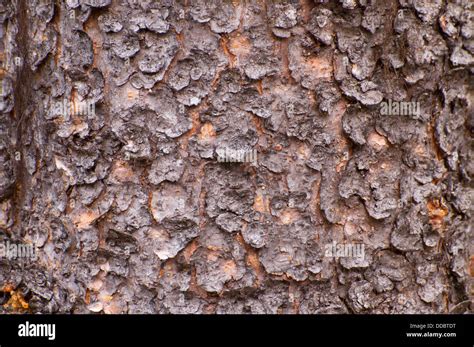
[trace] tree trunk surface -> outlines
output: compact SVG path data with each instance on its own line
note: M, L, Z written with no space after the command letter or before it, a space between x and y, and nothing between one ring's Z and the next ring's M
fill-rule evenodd
M83 313L456 313L473 311L474 242L472 238L474 90L474 5L472 1L372 0L209 1L205 0L0 0L0 43L2 50L0 123L0 251L16 247L17 255L5 251L0 260L0 312ZM21 247L35 251L29 256L20 256Z

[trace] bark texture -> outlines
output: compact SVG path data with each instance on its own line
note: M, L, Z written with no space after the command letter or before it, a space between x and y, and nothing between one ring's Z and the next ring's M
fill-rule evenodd
M472 256L473 142L474 2L467 0L339 0L241 1L173 0L0 0L0 44L3 50L2 91L0 106L0 240L36 245L37 261L0 259L0 312L112 313L432 313L472 311L474 263ZM365 244L365 258L326 257L325 246L334 242ZM420 102L420 113L407 115L381 115L380 104L386 100ZM257 151L257 162L223 163L217 159L227 149ZM94 106L94 112L65 114L64 100L74 105L86 102Z

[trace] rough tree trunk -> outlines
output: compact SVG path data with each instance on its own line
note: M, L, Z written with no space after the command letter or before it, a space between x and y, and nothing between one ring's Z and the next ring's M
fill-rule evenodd
M1 312L210 313L393 313L464 312L472 310L473 243L471 234L473 97L474 7L472 1L362 0L241 1L167 0L0 0L1 36L3 66L0 129L0 236L2 243L23 243L37 246L37 259L0 259ZM419 102L420 113L381 115L381 104L391 101ZM330 256L327 245L363 245L364 257ZM256 153L256 161L222 162L237 153Z

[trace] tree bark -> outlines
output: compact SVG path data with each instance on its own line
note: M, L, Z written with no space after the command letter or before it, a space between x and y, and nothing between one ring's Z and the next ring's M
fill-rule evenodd
M472 139L473 129L474 7L471 1L292 0L288 1L120 0L0 0L1 37L3 67L0 113L0 241L35 246L36 258L0 258L0 312L105 313L439 313L472 311L474 265L472 234Z

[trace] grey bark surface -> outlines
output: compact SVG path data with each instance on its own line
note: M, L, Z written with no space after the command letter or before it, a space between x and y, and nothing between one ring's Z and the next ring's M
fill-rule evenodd
M292 0L288 1L122 0L0 0L0 43L2 50L2 95L0 99L0 240L36 245L37 261L0 259L0 312L105 313L437 313L472 311L474 265L472 229L473 141L474 5L473 1ZM364 259L325 257L325 244L365 244ZM414 115L381 115L380 103L387 100L420 102L421 112ZM257 151L257 162L222 163L218 157L227 149ZM94 105L94 113L67 115L56 107L66 100L74 104L86 101Z

